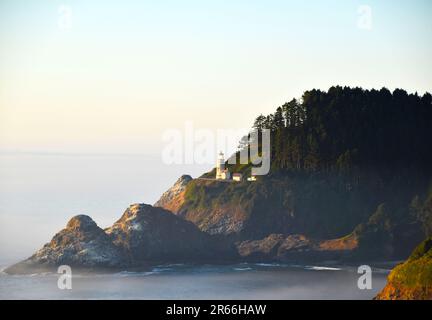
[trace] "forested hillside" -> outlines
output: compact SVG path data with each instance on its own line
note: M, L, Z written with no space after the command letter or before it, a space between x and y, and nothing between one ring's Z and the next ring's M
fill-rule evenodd
M300 100L294 99L277 108L273 114L257 116L253 127L258 130L271 129L271 169L268 175L258 177L257 181L231 184L193 180L184 187L183 198L177 200L175 213L193 222L206 232L228 235L240 240L251 239L262 239L271 234L301 234L314 239L350 239L350 243L356 243L353 258L406 258L414 247L432 233L432 96L428 93L421 96L397 89L393 93L384 88L380 90L364 90L360 88L332 87L326 92L318 90L306 91ZM249 176L252 164L227 165L231 172L241 172ZM247 147L247 139L242 139L239 149ZM203 176L214 177L213 171ZM332 244L341 244L345 241L336 241Z
M422 96L411 94L399 89L392 93L384 88L378 91L344 87L332 87L326 92L315 90L305 92L299 102L295 99L277 108L274 114L265 116L261 115L256 118L254 125L257 129L268 128L272 130L272 163L274 169L289 169L326 172L333 171L346 173L358 170L371 170L376 172L387 173L397 170L423 170L431 172L432 152L432 96L428 93Z

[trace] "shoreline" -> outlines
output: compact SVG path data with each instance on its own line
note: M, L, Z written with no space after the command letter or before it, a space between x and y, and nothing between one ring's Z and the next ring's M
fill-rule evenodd
M124 273L137 274L152 273L156 270L160 269L168 271L168 269L176 269L176 272L180 273L188 270L209 268L209 267L221 270L225 268L248 267L255 267L254 271L263 271L267 269L300 269L312 271L356 271L360 265L368 265L372 267L373 272L386 273L390 273L392 269L403 261L370 261L359 264L332 262L314 262L316 263L306 262L302 263L296 262L282 262L268 261L254 262L238 262L216 263L168 263L152 264L144 267L124 268L93 268L71 267L75 275L85 276L86 275L91 276L114 275ZM27 269L26 272L6 272L5 270L12 266L0 265L0 275L5 276L29 276L58 275L56 266L43 267L38 269Z

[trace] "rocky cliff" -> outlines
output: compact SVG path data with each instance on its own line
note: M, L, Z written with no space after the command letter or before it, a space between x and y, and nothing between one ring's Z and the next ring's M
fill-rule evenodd
M407 185L399 181L390 181L384 189L383 182L377 177L370 177L357 181L352 181L349 177L319 174L280 174L261 177L255 182L230 183L200 179L190 180L186 183L177 183L165 193L177 197L162 197L158 204L162 207L173 210L175 214L193 223L206 233L227 237L238 244L243 243L241 250L245 258L252 243L263 243L268 244L274 235L282 235L285 239L291 235L302 235L308 239L312 239L308 249L300 254L292 250L274 255L264 252L251 254L274 259L292 256L308 256L312 251L318 256L327 256L354 259L404 259L425 236L424 225L413 211L411 201L417 190L414 186L407 192Z
M186 190L186 186L187 186L189 182L193 180L190 175L182 175L175 183L173 186L163 193L159 200L153 205L156 207L161 207L172 212L176 213L183 204L184 194Z
M339 260L343 258L348 258L352 255L352 251L356 249L358 244L356 237L353 235L342 239L326 240L322 241L311 239L303 235L293 235L271 234L263 239L257 240L249 240L238 242L237 247L239 253L242 258L248 261L261 261L298 262L314 262L334 260Z
M384 289L377 295L376 300L432 300L432 238L429 238L417 247L407 261L393 269L388 278L388 282Z
M113 243L108 235L100 228L96 224L89 216L83 215L78 215L69 220L65 228L56 234L49 243L48 243L29 258L4 270L9 273L23 273L41 271L52 271L56 266L63 265L76 266L82 268L111 268L120 267L128 265L128 261L122 250Z
M143 263L180 262L187 262L210 261L219 262L222 260L229 260L235 257L235 252L233 247L227 242L223 240L212 236L201 231L192 223L174 215L170 212L164 209L143 204L136 204L129 207L124 213L120 219L109 228L105 230L115 245L121 248L128 257L132 265L142 265Z
M6 269L6 273L29 273L51 271L59 265L69 265L77 268L89 270L106 269L124 269L145 267L152 264L179 262L215 262L228 261L236 258L236 251L231 244L202 232L190 222L184 220L161 208L155 208L149 205L141 204L130 205L120 219L109 228L102 231L90 217L83 215L75 216L68 222L67 226L53 237L51 241L29 258Z

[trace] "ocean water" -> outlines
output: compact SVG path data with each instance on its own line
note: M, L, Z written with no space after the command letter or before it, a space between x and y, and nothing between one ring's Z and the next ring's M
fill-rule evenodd
M0 299L217 299L320 299L367 300L372 299L384 286L390 268L373 268L371 290L360 290L357 285L359 275L355 266L292 265L264 263L260 264L245 264L240 264L224 266L206 265L197 266L189 265L162 265L145 272L121 272L113 274L84 275L72 274L72 290L60 290L57 285L59 274L9 275L0 272Z

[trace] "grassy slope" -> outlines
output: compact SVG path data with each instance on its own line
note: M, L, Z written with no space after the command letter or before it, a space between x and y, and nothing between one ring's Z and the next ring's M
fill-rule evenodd
M388 284L377 297L377 299L386 300L390 299L395 300L400 299L404 300L415 299L432 299L432 238L429 238L420 244L414 251L407 261L397 266L391 273L388 278Z

